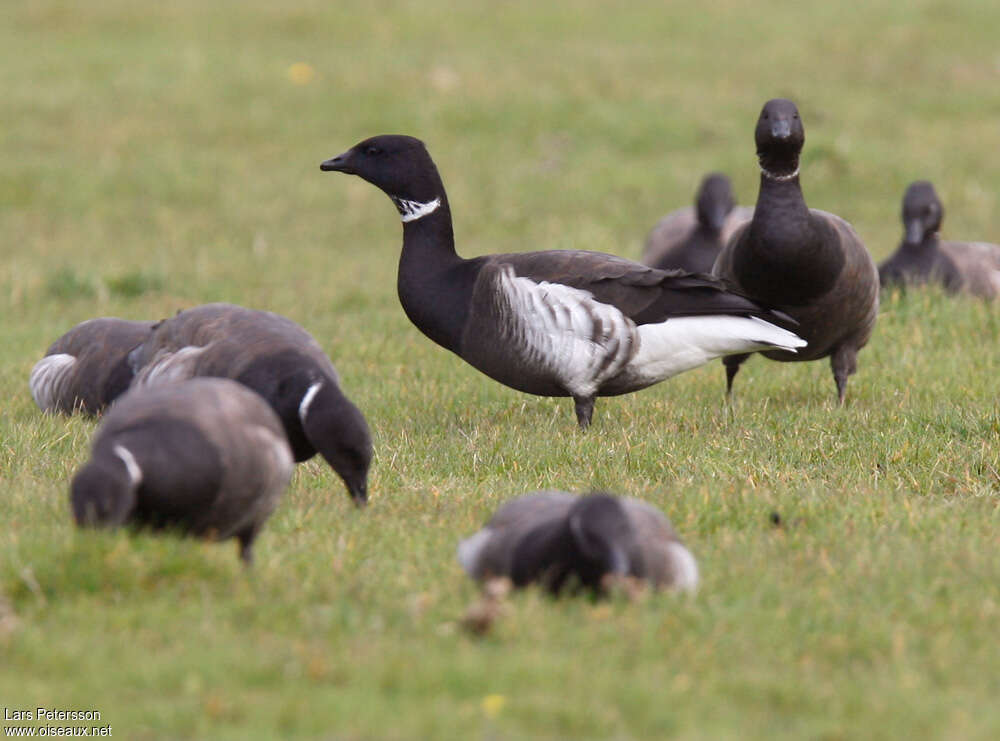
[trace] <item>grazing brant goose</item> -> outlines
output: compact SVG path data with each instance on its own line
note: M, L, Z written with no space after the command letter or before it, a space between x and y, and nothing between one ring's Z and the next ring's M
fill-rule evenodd
M365 140L344 153L322 163L321 169L357 175L385 191L399 210L403 224L403 243L398 276L398 296L407 315L422 332L496 381L536 396L572 396L580 428L589 426L596 397L626 393L640 389L729 353L779 347L792 352L805 343L798 336L759 318L763 316L787 319L731 291L713 277L668 273L611 255L571 250L492 255L465 260L456 254L449 205L439 173L422 141L408 136L386 135Z
M907 188L902 202L903 241L893 255L878 267L882 286L917 284L932 282L940 283L949 293L966 292L984 299L993 299L1000 295L1000 246L981 242L940 242L939 231L945 212L932 184L926 181L916 181Z
M712 272L735 285L752 298L778 307L798 321L796 331L809 342L805 350L795 355L779 350L763 352L764 356L777 361L810 361L829 356L840 403L844 402L848 376L856 371L858 351L866 344L874 328L878 310L879 289L877 268L851 224L832 214L807 207L799 182L799 158L804 142L804 128L795 104L788 100L774 99L765 103L756 126L755 136L761 171L759 195L751 221L737 230L719 255ZM748 354L724 357L727 376L727 393L731 392L734 377Z
M753 207L737 207L729 178L721 173L710 173L704 177L697 192L694 206L675 210L663 217L649 233L641 260L644 264L663 270L682 270L688 272L709 273L720 251L737 228L752 218Z
M694 589L698 581L698 570L695 559L679 539L667 518L656 508L638 499L616 497L606 493L596 493L578 497L562 491L542 491L517 498L504 504L482 529L458 545L458 560L469 575L479 581L508 576L517 588L536 581L556 595L575 577L581 586L600 593L606 575L637 578L658 587L677 589Z
M283 424L296 461L305 461L319 452L343 480L354 503L361 507L367 500L367 478L373 451L369 429L362 412L342 393L335 368L314 338L299 325L280 315L217 302L189 309L159 323L146 341L131 353L130 359L137 374L133 386L152 386L198 376L230 377L257 392L271 405Z
M77 325L64 334L49 347L45 356L34 365L29 378L29 388L36 403L43 412L72 414L78 411L88 415L98 415L113 401L127 389L133 378L133 373L128 361L128 353L147 338L152 329L153 323L106 317L88 320Z
M78 471L71 484L71 501L75 522L82 527L116 527L127 523L156 530L171 529L220 541L234 536L239 540L241 557L248 565L252 559L252 545L290 479L295 464L279 418L260 396L230 379L199 378L151 389L134 389L120 398L105 416L93 440L91 460Z

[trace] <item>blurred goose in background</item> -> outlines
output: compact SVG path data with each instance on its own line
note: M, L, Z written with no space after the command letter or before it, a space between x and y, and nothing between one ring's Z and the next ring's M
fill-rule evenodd
M303 462L319 452L343 480L353 501L360 506L367 502L367 478L372 456L372 442L367 422L358 408L342 393L333 364L308 332L284 316L218 302L189 309L157 324L150 336L131 353L130 360L136 373L134 387L150 387L198 376L232 378L258 393L269 403L282 422L296 461Z
M398 208L403 224L403 242L398 275L398 295L408 317L426 335L498 382L532 395L573 397L579 427L589 426L596 397L636 391L730 353L777 347L792 353L805 343L798 336L763 319L787 319L730 290L710 276L680 275L657 270L616 256L573 250L490 255L466 260L456 255L449 204L440 175L423 143L413 137L389 135L366 140L322 164L320 169L357 175L384 191Z
M983 299L993 299L1000 295L1000 246L982 242L964 242L940 241L939 232L944 215L944 210L932 184L926 181L916 181L907 188L902 202L903 241L894 253L878 267L882 286L934 283L938 283L950 292L966 292Z
M667 518L656 508L640 500L597 493L579 497L562 491L542 491L517 498L502 505L483 529L461 542L458 548L458 558L465 571L478 582L507 576L517 588L535 582L557 595L575 579L581 586L597 592L603 591L606 576L631 577L645 581L656 587L692 590L698 585L698 571L695 559L679 539Z
M33 399L43 412L72 414L78 411L88 415L99 415L110 403L127 389L133 378L132 369L128 362L128 353L147 338L152 329L153 323L106 317L84 321L72 328L51 345L42 359L37 362L30 373L29 386Z
M128 524L157 530L170 529L219 541L234 537L239 541L241 559L250 564L253 543L290 479L295 464L278 417L258 394L229 379L199 378L152 389L134 389L120 398L105 416L94 438L91 459L76 473L71 485L71 504L76 523L82 527L114 527Z
M663 217L649 233L641 261L648 266L663 270L682 270L688 272L709 273L720 251L737 228L752 218L754 208L736 206L730 179L723 173L710 173L704 177L697 192L694 206L675 210Z
M755 136L761 171L759 195L751 221L738 229L720 254L712 271L752 298L780 308L797 320L796 330L809 344L796 355L780 350L762 352L767 358L780 361L811 361L829 356L840 403L845 399L848 376L856 372L858 351L869 341L877 317L879 297L878 273L872 258L851 225L838 216L807 207L799 182L799 157L806 137L796 104L783 98L766 102L757 121ZM727 373L727 392L731 392L734 377L749 355L732 355L723 359Z

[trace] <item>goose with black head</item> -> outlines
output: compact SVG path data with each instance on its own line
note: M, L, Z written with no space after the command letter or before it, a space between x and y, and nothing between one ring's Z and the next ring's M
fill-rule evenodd
M797 108L791 100L775 99L765 103L756 126L755 137L761 172L759 195L751 221L735 232L717 259L712 272L735 285L752 298L778 307L797 320L796 330L808 343L805 349L795 354L776 349L762 352L769 359L787 362L809 361L829 357L840 403L844 403L849 375L856 373L858 352L868 342L876 323L879 301L878 273L872 258L852 226L840 217L807 206L800 184L799 159L805 139L804 127ZM733 380L748 354L734 354L723 359L727 373L727 393L732 391Z
M661 271L622 258L594 252L567 250L501 254L465 259L456 254L449 203L438 171L422 141L408 136L387 135L370 138L322 164L320 169L357 175L384 191L396 206L404 227L397 285L399 297L407 316L423 333L493 379L518 390L536 395L573 397L578 425L589 426L596 397L633 392L730 353L777 347L792 353L804 344L797 335L768 321L788 319L731 290L716 278Z
M134 387L151 387L200 376L231 378L261 395L281 419L296 461L304 461L319 453L342 479L355 505L362 506L367 502L367 477L373 453L370 431L362 413L341 390L337 370L313 337L297 323L277 314L218 302L191 308L159 323L146 341L129 356L136 373Z
M655 225L648 235L641 260L645 264L658 269L705 273L710 272L719 253L737 227L752 219L753 207L737 206L730 179L724 174L715 172L704 177L697 191L694 205L670 212Z
M172 530L216 540L239 539L241 559L248 564L252 561L252 545L277 504L295 465L279 419L260 396L230 379L197 378L151 389L134 389L121 397L105 416L93 440L91 459L76 473L71 484L71 507L78 526L111 528L126 525L155 530Z
M696 561L661 511L644 501L600 492L578 497L563 491L543 491L519 497L504 504L481 530L461 542L458 548L458 558L465 571L478 581L509 577L517 588L536 582L557 596L564 588L574 585L599 593L604 589L605 576L630 577L644 581L656 588L691 590L696 588L699 576Z
M1000 246L983 242L941 241L939 234L944 215L944 208L932 184L927 181L917 181L910 184L904 195L902 204L903 240L895 252L879 266L880 281L883 287L937 283L950 293L964 292L989 301L1000 296Z

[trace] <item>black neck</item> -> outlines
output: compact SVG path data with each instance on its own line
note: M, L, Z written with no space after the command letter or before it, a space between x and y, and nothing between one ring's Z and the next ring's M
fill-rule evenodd
M440 204L432 213L403 223L403 244L400 258L397 284L400 301L408 317L425 334L437 343L456 353L460 352L461 338L479 262L465 260L456 254L450 207L442 185L438 194L429 199L440 198Z
M777 179L762 171L758 199L753 220L744 238L744 248L737 256L737 270L743 285L752 295L765 296L779 304L794 305L804 303L830 289L843 266L843 257L839 252L836 236L830 234L832 227L812 215L803 197L798 176Z

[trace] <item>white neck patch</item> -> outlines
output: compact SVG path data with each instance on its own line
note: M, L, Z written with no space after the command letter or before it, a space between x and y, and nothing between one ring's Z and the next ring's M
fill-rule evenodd
M136 486L142 481L142 472L134 456L128 449L121 445L114 445L112 452L123 461L130 479L131 485Z
M779 175L775 174L762 167L761 170L762 174L768 179L780 182L787 182L799 176L800 170L798 167L791 174Z
M300 421L304 424L310 405L321 388L323 384L322 382L316 382L308 388L300 403L299 410L299 415Z
M440 205L440 197L425 203L403 199L393 196L391 199L397 207L401 215L401 221L405 223L417 220L436 211Z

